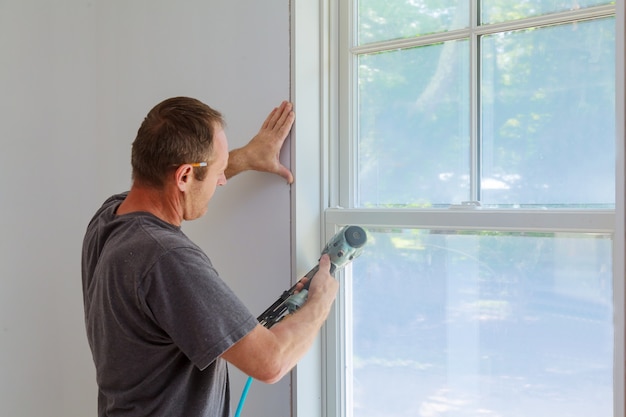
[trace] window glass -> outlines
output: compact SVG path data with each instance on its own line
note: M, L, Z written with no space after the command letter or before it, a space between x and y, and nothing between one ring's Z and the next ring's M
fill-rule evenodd
M358 4L358 45L388 40L408 38L420 35L442 32L468 27L469 23L469 2L465 0L451 0L444 2L428 0L391 1L369 0L360 0Z
M615 99L614 18L608 18L485 36L481 38L481 79L480 83L482 164L481 201L487 204L614 206L615 175Z
M368 243L362 256L353 264L351 277L352 307L349 312L351 332L347 378L349 389L348 407L354 417L399 417L462 416L609 417L613 415L612 361L613 337L612 316L611 237L603 234L478 232L460 232L409 229L379 230L371 229Z
M481 0L481 23L486 24L497 23L544 15L559 12L582 9L590 7L611 4L615 4L615 1L597 0L499 0Z
M469 75L468 40L461 40L381 53L361 55L358 59L358 196L357 207L428 206L465 200L469 199Z

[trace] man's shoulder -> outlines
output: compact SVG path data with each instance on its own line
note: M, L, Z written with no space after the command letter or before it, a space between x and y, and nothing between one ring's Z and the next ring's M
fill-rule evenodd
M106 199L98 209L93 216L88 224L88 228L91 228L97 222L103 219L107 220L111 220L114 218L117 207L125 198L128 192L113 195Z

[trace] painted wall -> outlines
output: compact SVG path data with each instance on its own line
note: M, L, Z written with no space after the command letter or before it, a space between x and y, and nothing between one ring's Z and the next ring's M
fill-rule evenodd
M95 416L96 404L95 374L84 331L80 277L80 247L85 226L93 213L108 195L128 189L130 182L130 145L145 114L157 102L174 95L194 96L223 112L228 122L227 134L232 148L241 146L254 135L270 110L290 95L289 0L210 0L159 1L155 0L0 0L0 291L0 416ZM266 174L244 173L218 191L205 218L183 225L186 232L208 252L218 270L256 315L266 308L290 283L290 188L283 179ZM245 409L254 415L290 415L289 377L275 385L253 384ZM231 368L233 411L246 378ZM282 158L289 161L289 146Z

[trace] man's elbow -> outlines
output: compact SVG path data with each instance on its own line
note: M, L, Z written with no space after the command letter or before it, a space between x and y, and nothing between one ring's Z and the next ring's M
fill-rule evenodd
M272 362L274 363L269 363L262 367L257 370L256 375L250 375L255 379L268 384L273 384L281 380L291 369L290 367L287 367L283 364L279 362Z

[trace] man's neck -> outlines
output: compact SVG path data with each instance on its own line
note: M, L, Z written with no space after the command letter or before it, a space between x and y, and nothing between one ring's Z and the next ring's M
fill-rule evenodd
M182 225L182 215L179 204L177 204L177 198L165 189L157 189L152 187L133 184L127 196L118 208L116 214L121 215L137 212L147 212L152 214L165 222L178 226Z

